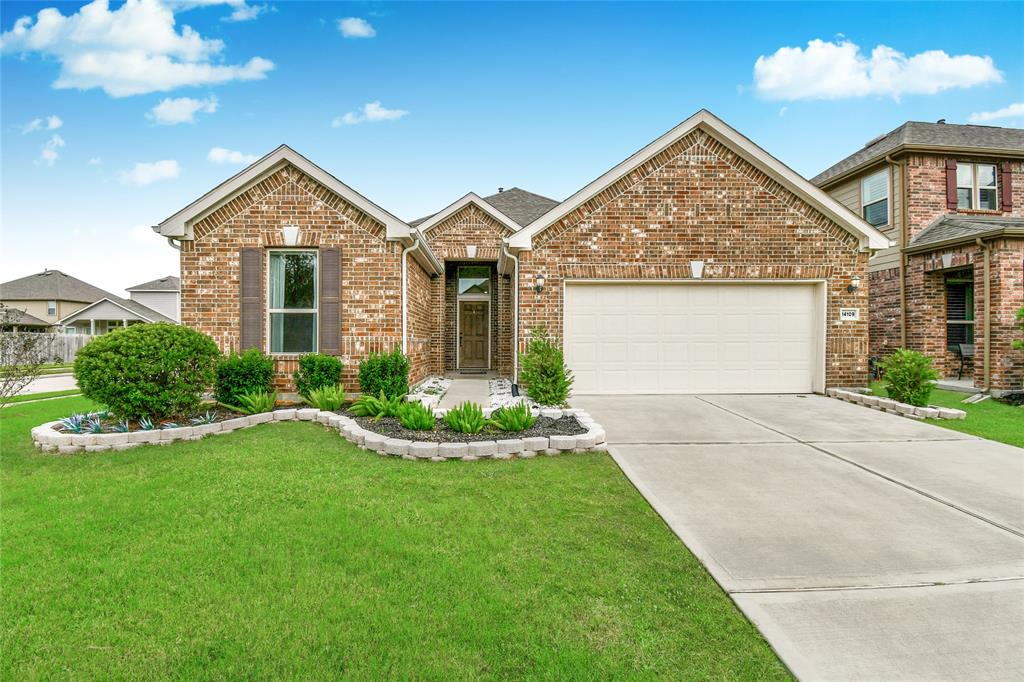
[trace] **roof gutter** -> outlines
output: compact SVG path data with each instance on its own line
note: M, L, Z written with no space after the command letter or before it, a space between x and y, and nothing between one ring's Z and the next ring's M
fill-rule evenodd
M908 219L907 198L906 165L905 161L896 162L892 154L886 154L885 161L889 164L890 172L890 198L895 194L895 180L891 172L894 166L899 168L900 176L900 215L899 248L904 247L908 241ZM900 348L907 348L907 306L906 275L907 255L901 252L899 260L900 320ZM895 219L895 210L893 214Z
M973 234L955 237L939 241L915 245L910 245L902 249L904 254L911 255L931 252L962 245L974 243L979 239L991 240L1003 237L1008 238L1024 238L1024 228L1014 227L1000 227Z

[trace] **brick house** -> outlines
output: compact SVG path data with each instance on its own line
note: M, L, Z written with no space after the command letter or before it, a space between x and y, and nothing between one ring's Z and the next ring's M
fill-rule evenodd
M866 384L868 367L867 273L870 254L891 244L883 234L710 113L702 110L561 202L515 188L484 197L471 193L431 216L405 223L284 145L153 228L181 252L181 322L209 334L226 350L258 347L276 356L279 387L288 391L298 355L315 350L340 355L346 366L344 382L354 390L358 362L372 351L402 347L411 359L413 380L449 372L490 372L516 377L519 354L533 329L543 327L563 344L579 393L804 392Z
M964 374L977 389L998 392L1019 389L1024 381L1024 352L1012 349L1016 311L1024 306L1024 130L984 126L939 123L907 122L821 173L811 181L875 226L895 242L894 247L877 252L869 262L871 354L883 358L899 347L909 347L933 356L942 375L957 378L961 367L961 343L965 351Z

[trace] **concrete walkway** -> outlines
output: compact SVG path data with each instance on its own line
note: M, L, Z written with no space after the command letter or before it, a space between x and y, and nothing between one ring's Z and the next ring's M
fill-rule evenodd
M452 379L451 385L439 403L437 407L450 409L466 401L471 401L485 408L489 406L489 383L487 378L481 377L457 377Z
M50 375L42 376L31 382L18 393L18 395L66 390L78 388L73 374L69 374Z
M1024 679L1024 450L819 396L612 396L575 398L607 431L611 454L634 484L760 630L795 674L804 679Z

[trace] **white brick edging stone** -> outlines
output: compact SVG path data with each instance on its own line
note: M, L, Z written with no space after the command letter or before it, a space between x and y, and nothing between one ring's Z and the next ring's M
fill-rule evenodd
M918 407L880 396L865 394L854 391L835 388L828 388L826 394L830 397L916 420L929 419L941 419L962 420L966 418L965 410L931 406L925 407Z
M45 452L68 454L129 449L147 444L165 445L175 441L192 440L223 434L273 421L307 421L320 423L362 449L375 451L385 456L397 457L410 461L428 461L441 462L454 460L473 461L484 459L530 459L539 454L560 454L568 452L599 451L606 449L605 430L584 411L579 409L560 411L560 416L575 416L589 431L573 436L562 435L465 442L440 443L392 438L365 429L350 417L313 408L289 408L228 419L216 423L121 433L72 434L55 430L60 421L47 422L32 429L31 436L36 448Z

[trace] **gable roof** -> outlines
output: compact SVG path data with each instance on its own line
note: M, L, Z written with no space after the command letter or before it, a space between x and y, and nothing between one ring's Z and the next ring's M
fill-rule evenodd
M559 201L518 188L514 187L485 197L480 197L471 192L471 194L499 211L513 221L516 225L516 230L532 221L558 204ZM409 226L416 227L420 226L438 214L433 214L409 222Z
M702 109L590 183L536 219L509 239L509 246L516 249L530 249L534 237L639 166L658 154L695 129L700 128L760 170L785 186L796 195L842 227L859 238L862 249L887 249L891 244L889 239L836 200L759 147L706 109Z
M126 288L127 292L140 291L164 291L175 292L180 291L180 278L176 276L171 275Z
M110 295L108 292L57 270L43 270L45 271L0 284L0 300L57 300L90 303Z
M992 126L968 125L908 121L897 128L867 143L863 148L843 159L814 177L811 182L819 186L828 185L857 170L873 164L889 154L908 149L921 150L948 150L1005 155L1024 156L1024 129L1007 128Z
M11 308L11 318L10 325L15 326L40 327L48 327L53 326L53 323L41 319L30 314L25 310L15 308Z
M62 318L57 324L63 325L77 318L92 319L84 313L104 302L108 302L117 307L146 322L164 322L176 324L174 320L154 310L135 301L114 296L107 296Z
M432 228L470 205L475 205L482 211L513 232L518 230L521 226L503 213L474 193L470 192L441 211L418 222L416 228L425 234Z
M1011 216L976 216L951 214L942 216L934 221L912 239L905 250L909 252L928 251L965 242L972 242L978 238L1001 236L1018 236L1024 239L1024 218Z

